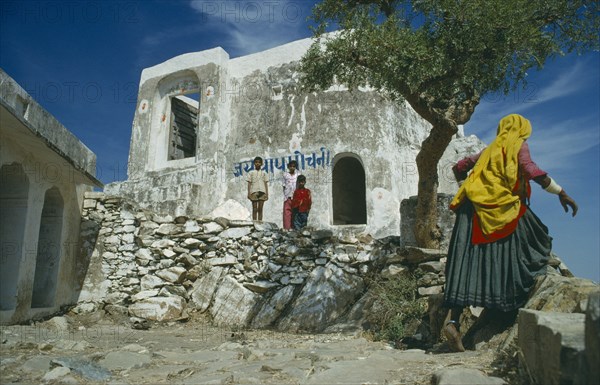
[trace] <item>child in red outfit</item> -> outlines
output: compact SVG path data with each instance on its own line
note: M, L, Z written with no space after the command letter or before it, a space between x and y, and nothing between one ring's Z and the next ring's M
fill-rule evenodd
M298 230L301 229L307 225L308 215L312 204L311 193L309 189L305 188L306 181L306 177L303 175L299 175L297 179L297 187L294 193L292 200L293 219L293 223L294 229Z

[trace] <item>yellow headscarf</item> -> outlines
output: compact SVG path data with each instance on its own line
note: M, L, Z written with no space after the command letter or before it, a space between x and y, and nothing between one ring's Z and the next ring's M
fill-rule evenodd
M503 228L518 217L521 203L519 195L513 192L518 179L518 154L522 144L531 134L532 130L530 122L522 116L515 114L511 114L501 119L498 126L496 138L481 154L471 173L459 189L451 204L452 207L458 206L467 197L473 204L484 234L488 235Z

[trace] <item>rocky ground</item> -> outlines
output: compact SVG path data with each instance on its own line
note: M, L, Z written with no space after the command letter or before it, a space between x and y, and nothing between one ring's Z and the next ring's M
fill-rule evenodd
M445 372L468 376L498 373L493 350L484 348L463 353L448 353L441 344L435 353L418 350L398 350L383 342L374 342L362 335L350 334L291 334L261 330L235 330L214 327L205 319L197 318L182 322L154 324L147 330L135 330L125 323L107 319L97 314L85 316L66 315L31 325L2 326L0 360L1 384L92 384L96 383L119 384L431 384L433 373ZM488 383L503 383L499 378L481 377ZM452 383L437 379L435 383ZM481 373L468 371L477 368Z

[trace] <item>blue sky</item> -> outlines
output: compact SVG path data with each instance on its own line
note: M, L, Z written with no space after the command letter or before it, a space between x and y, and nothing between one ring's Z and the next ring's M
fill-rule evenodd
M98 156L97 177L105 183L125 179L131 129L141 71L175 56L221 46L233 57L244 55L310 36L306 21L314 1L263 0L259 1L161 0L131 1L20 1L1 0L0 5L0 66L42 105ZM562 211L557 198L533 185L532 208L549 228L554 240L554 250L578 276L600 281L600 177L600 113L600 55L596 52L579 57L571 55L549 62L541 72L531 71L527 87L509 95L494 94L486 96L465 128L466 135L475 134L487 143L492 140L498 120L506 114L516 112L524 115L533 123L533 136L528 140L534 160L556 180L579 203L580 211L574 219Z

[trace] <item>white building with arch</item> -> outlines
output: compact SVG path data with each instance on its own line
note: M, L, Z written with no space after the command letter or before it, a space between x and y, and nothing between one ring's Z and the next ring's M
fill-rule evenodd
M299 88L298 62L311 44L312 39L304 39L251 55L232 58L221 48L181 55L142 71L137 106L133 123L128 168L128 180L107 185L106 193L130 198L143 206L174 215L208 215L219 206L237 201L247 216L251 206L247 198L245 176L252 168L252 159L258 155L265 160L264 169L270 176L270 198L265 205L263 219L281 225L283 197L280 179L290 159L298 160L299 170L308 177L306 187L312 190L313 204L308 223L311 227L369 233L377 238L400 233L400 201L417 193L418 178L415 158L430 129L429 125L406 104L393 102L371 89L349 90L340 85L323 92L306 93ZM463 154L465 148L482 146L478 139L459 135L449 147L440 164L440 192L452 192L457 189L450 168L452 163Z

